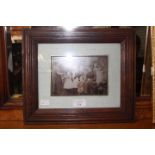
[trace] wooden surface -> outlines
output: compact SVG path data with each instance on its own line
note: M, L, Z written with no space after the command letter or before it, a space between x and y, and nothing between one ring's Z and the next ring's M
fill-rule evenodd
M7 67L7 60L6 49L5 42L6 40L4 27L0 26L0 105L2 105L7 100L8 96L8 82L7 78L8 80L7 75L8 75L7 72L8 72Z
M153 121L155 124L155 26L152 26L151 29L151 39L152 53L152 59L153 73L152 81L153 85L152 83L153 90L152 92L153 100Z
M78 124L70 125L69 124L63 125L24 125L23 121L0 121L0 128L7 129L23 129L21 128L28 129L61 129L59 128L68 129L149 129L153 128L152 120L150 119L142 119L144 120L139 120L132 123L119 123L97 124L86 124L76 125Z
M73 128L79 129L83 128L90 129L90 128L95 129L99 128L100 129L123 129L147 129L154 128L155 126L153 126L152 121L152 109L151 102L150 102L143 100L144 101L139 100L138 102L137 100L136 112L135 119L133 122L127 123L113 123L95 124L72 124L56 125L45 124L47 125L25 125L23 121L23 110L21 109L0 110L0 128L10 129L14 128L18 129L28 128L39 129L50 128L48 129L66 128L70 128L75 129Z
M141 90L141 96L150 96L152 92L152 82L151 69L152 63L151 59L152 61L151 44L151 35L150 28L148 25L146 32L145 44L144 59L144 65L143 63L144 67L145 65L142 77Z

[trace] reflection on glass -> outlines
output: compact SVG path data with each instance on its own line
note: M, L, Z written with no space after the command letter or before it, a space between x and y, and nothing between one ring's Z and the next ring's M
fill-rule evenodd
M12 45L12 51L9 52L8 63L8 67L10 78L10 93L11 95L16 94L21 94L22 92L22 60L21 49L21 45L20 43L16 43Z
M8 66L9 82L9 92L11 97L15 96L15 98L19 98L17 97L22 96L18 94L22 94L22 48L21 43L12 43L11 36L9 28L8 27L7 36L7 44L8 60Z
M74 57L70 55L65 56L67 57L60 57L56 56L56 57L52 56L51 59L51 96L55 96L84 95L108 95L108 56L79 56Z

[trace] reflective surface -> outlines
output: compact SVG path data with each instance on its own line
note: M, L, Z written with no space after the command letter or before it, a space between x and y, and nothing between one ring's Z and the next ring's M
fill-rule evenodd
M7 44L8 58L8 66L9 84L9 88L10 96L15 95L21 94L22 96L22 55L21 57L22 49L21 45L22 39L22 30L26 28L31 28L29 27L23 27L17 26L13 26L11 27L7 27L7 41L6 46ZM146 27L144 26L136 26L138 27L133 27L131 28L135 29L136 35L136 44L137 48L136 55L137 55L136 60L136 75L137 73L136 82L136 95L139 96L143 96L145 94L144 93L141 92L142 88L142 75L144 75L145 79L144 78L143 90L145 90L145 93L146 96L151 96L151 85L152 85L150 81L151 81L151 77L150 70L147 70L147 75L145 75L142 73L144 61L145 59L145 53L146 31ZM147 61L148 67L146 68L150 68L149 64L151 64L151 59L152 58L148 57ZM76 27L74 27L70 26L65 29L69 30L73 30L71 29ZM117 28L123 28L121 27L114 27ZM107 28L111 28L109 27L104 27ZM49 27L47 28L51 28L53 27ZM58 27L54 27L52 28L56 28ZM86 28L88 27L84 27L82 28ZM60 27L57 28L60 29ZM70 57L69 54L68 57ZM81 28L83 27L78 27Z
M51 96L55 95L59 96L70 95L108 95L108 57L106 56L82 56L80 57L76 56L74 57L69 55L65 57L51 57Z

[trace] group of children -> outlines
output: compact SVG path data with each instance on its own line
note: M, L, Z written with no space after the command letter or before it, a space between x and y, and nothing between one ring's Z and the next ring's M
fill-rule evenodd
M85 70L82 72L69 71L65 72L61 72L57 69L55 73L54 91L53 92L54 95L106 95L107 93L107 75L104 70L105 69L101 67L97 64L93 64L93 66L90 66L89 69Z

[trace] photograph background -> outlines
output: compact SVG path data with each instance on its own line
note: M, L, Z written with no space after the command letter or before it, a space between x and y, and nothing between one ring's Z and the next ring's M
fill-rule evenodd
M108 95L108 58L105 54L101 56L76 56L56 57L52 56L51 59L51 96L70 96L87 95L91 96L92 95Z
M85 108L104 107L120 107L120 61L121 63L120 56L120 44L118 43L106 43L83 44L77 43L79 44L39 44L38 47L38 79L39 85L38 83L39 89L39 107L40 109L59 108L77 108L81 107ZM59 97L50 95L51 87L51 56L68 56L66 55L79 56L88 56L107 55L108 57L108 63L109 61L108 68L109 71L108 76L108 92L109 92L107 96L61 96ZM80 107L79 105L80 102Z

